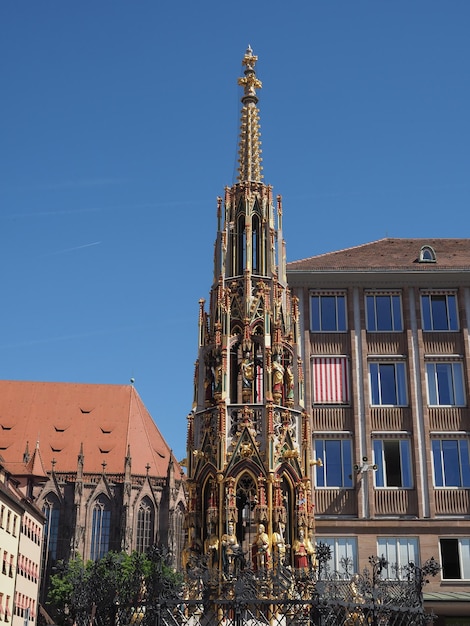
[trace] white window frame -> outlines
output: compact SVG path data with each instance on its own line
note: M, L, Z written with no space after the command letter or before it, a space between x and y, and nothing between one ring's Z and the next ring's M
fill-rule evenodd
M442 566L441 574L442 580L470 580L470 537L457 537L441 537L439 540L440 562ZM445 562L444 553L442 549L442 540L447 541L457 541L457 545L458 553L460 576L456 578L445 577L445 571L446 567Z
M394 361L389 360L385 361L369 361L369 374L370 406L408 406L408 394L406 377L407 373L404 361ZM384 386L382 379L381 368L389 367L393 365L394 371L395 395L395 403L390 404L383 402ZM376 390L378 397L376 402L374 397L374 390Z
M357 537L340 536L336 537L328 536L317 536L315 540L317 545L320 543L328 545L331 549L331 558L326 564L327 573L337 573L340 578L349 579L353 573L358 572L358 556ZM341 559L345 557L351 560L347 571L342 564Z
M447 488L462 488L466 489L470 488L470 447L468 439L464 438L452 438L450 436L443 438L437 438L433 437L431 440L431 450L432 458L434 487L438 489ZM442 445L446 442L453 441L456 445L455 463L458 467L458 475L459 477L458 484L451 484L451 472L446 472L446 462L449 462Z
M346 292L342 291L336 292L310 292L310 332L335 333L343 333L348 331L347 317L347 301ZM322 316L321 298L335 298L335 328L325 329ZM314 304L314 298L319 298L318 309L319 328L314 328L313 320ZM338 305L338 300L343 299L343 312Z
M419 565L419 537L401 537L377 536L377 555L380 557L385 557L388 562L388 566L383 571L382 577L393 580L405 580L407 577L406 566L411 563L415 565Z
M329 489L333 488L350 489L354 488L352 480L353 471L352 464L352 458L353 450L351 438L317 437L314 442L315 457L322 460L322 467L316 466L315 477L315 486L319 489ZM328 472L329 456L327 453L327 444L332 441L340 442L341 485L328 483ZM320 472L323 477L324 485L318 485L318 478ZM321 441L321 453L318 448Z
M425 367L426 375L426 382L428 406L466 406L465 388L463 367L461 361L432 361L428 360ZM440 383L438 369L441 366L445 366L449 369L448 381L450 382L451 388L449 395L451 395L452 399L450 404L440 403L439 392ZM431 399L431 395L436 396ZM436 402L432 402L435 398Z
M367 332L403 332L403 317L401 293L394 293L375 291L365 293L366 326ZM377 303L378 298L389 298L389 305L391 328L387 329L379 328L379 317ZM398 312L394 304L394 299L398 299ZM373 309L373 318L371 320L370 309ZM373 305L369 306L370 301L373 301Z
M421 293L421 314L422 328L424 332L457 332L459 329L459 320L457 296L457 292L437 292L428 291ZM447 323L445 328L436 328L436 322L434 318L433 299L437 300L437 298L441 299L445 299L446 313ZM452 299L452 305L449 299Z
M374 463L378 468L374 473L374 486L379 489L387 488L402 489L412 489L414 484L413 480L411 442L409 438L375 438L373 441L373 455ZM391 484L391 471L390 466L395 466L393 459L389 459L390 463L387 460L387 456L384 444L391 443L389 442L398 443L398 449L400 464L400 485L395 485ZM383 482L383 484L378 483Z

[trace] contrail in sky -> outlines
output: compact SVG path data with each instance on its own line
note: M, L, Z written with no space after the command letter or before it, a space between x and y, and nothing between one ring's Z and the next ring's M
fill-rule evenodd
M96 241L98 242L94 242L78 246L49 253L41 256L40 258L50 256L57 255L65 253L82 249L94 246L101 244L101 241Z

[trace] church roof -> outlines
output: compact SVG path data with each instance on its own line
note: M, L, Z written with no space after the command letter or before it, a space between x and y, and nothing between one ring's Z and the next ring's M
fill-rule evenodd
M40 472L40 465L50 471L53 464L56 472L77 472L77 459L83 443L84 473L101 473L104 469L107 474L124 474L125 457L129 449L132 462L132 474L146 475L148 466L148 474L166 478L171 451L135 389L132 385L87 384L13 381L0 381L0 454L12 469L17 464L17 472L25 468L24 453L29 441L39 441L41 453L31 455L28 466L34 472Z
M380 240L333 252L322 254L301 260L291 262L286 265L288 273L316 271L375 271L384 270L415 271L470 270L470 239L443 239L397 238L385 238ZM420 254L423 248L435 253L435 260L429 259L420 262Z

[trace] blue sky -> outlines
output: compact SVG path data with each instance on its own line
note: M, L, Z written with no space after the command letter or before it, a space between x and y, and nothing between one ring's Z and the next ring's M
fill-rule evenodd
M466 0L334 0L233 2L122 0L13 0L0 5L1 138L0 161L0 261L2 284L0 343L0 378L9 379L127 384L132 376L140 395L178 458L185 456L186 416L191 409L193 368L197 353L198 299L207 296L212 278L212 255L216 224L216 196L235 180L239 121L241 60L249 42L259 58L261 125L265 181L284 197L284 231L289 261L386 237L470 237L470 2Z

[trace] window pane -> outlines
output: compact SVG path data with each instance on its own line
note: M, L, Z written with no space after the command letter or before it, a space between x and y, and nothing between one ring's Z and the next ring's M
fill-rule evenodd
M337 572L341 575L350 576L353 572L357 571L357 552L356 539L351 537L326 537L318 536L316 539L316 544L322 543L330 547L331 551L331 558L327 563L327 571L330 573Z
M454 388L454 404L457 406L465 406L464 388L462 367L460 363L453 363L452 365Z
M423 326L423 330L432 330L432 325L430 311L431 311L430 306L430 295L423 295L421 299L422 307Z
M340 331L344 332L346 329L346 318L345 295L311 295L311 330L315 332L325 331L328 332L336 332Z
M322 460L323 466L316 465L316 485L320 487L325 487L325 473L326 461L324 449L324 440L315 440L315 448L316 458Z
M402 487L400 454L399 441L386 441L383 442L383 448L386 477L387 487Z
M470 538L459 539L460 545L461 569L462 577L465 579L470 579Z
M405 374L405 368L404 363L396 363L397 393L397 404L404 407L407 403L406 383Z
M336 296L321 296L321 326L323 331L333 331L337 330L336 307Z
M352 446L350 440L342 440L343 460L343 470L344 474L343 483L344 487L352 487Z
M470 488L470 463L468 441L466 440L459 440L460 454L461 473L462 479L462 487Z
M434 483L436 487L440 487L444 486L442 468L441 448L439 440L432 440L432 451L434 471Z
M410 453L410 445L408 440L400 440L400 455L402 475L401 477L402 481L401 486L404 488L412 488L412 479Z
M427 383L428 391L428 399L429 405L433 406L438 404L436 383L435 372L435 364L431 363L427 363L426 366Z
M445 485L449 486L460 487L460 473L457 440L442 440L442 452L445 481Z
M374 472L375 484L378 487L384 487L385 483L384 478L385 478L383 457L382 450L382 440L373 440L374 462L379 468Z
M448 330L449 326L448 324L447 311L447 297L444 295L433 295L431 299L432 315L432 330Z
M380 369L381 405L397 405L396 391L395 370L395 366L392 364L380 364Z
M453 395L451 371L451 367L449 363L436 363L437 388L439 401L439 405L453 405Z
M351 440L315 440L315 451L316 457L322 459L323 463L323 467L316 466L316 485L319 487L352 487Z
M371 403L374 405L380 405L379 384L379 364L375 363L370 363L370 375L371 397Z
M457 539L440 539L441 551L442 575L442 579L460 579L461 575L459 561L459 548Z
M465 401L464 388L462 367L461 363L427 363L426 368L428 392L428 400L430 405L465 406Z
M346 313L345 302L346 300L344 296L337 296L336 300L337 302L337 331L346 331Z
M377 553L379 557L384 556L387 560L389 564L382 578L402 578L407 575L403 568L411 562L415 564L419 564L418 553L418 542L417 538L400 537L389 537L385 538L378 538L377 543Z
M377 330L384 331L389 331L393 329L392 322L391 300L390 296L375 296L376 307L377 317Z
M366 296L367 318L367 330L372 331L377 331L377 326L375 314L375 300L374 296Z
M327 463L326 468L326 478L328 486L342 486L341 448L341 442L338 440L326 441L326 459Z
M448 326L449 330L458 330L458 319L457 315L456 296L454 295L447 295L448 319Z
M320 322L320 300L319 296L312 296L311 301L312 328L313 331L321 331Z
M399 295L395 296L392 296L393 318L393 329L396 331L402 331L403 329L402 317L401 308L401 299Z

